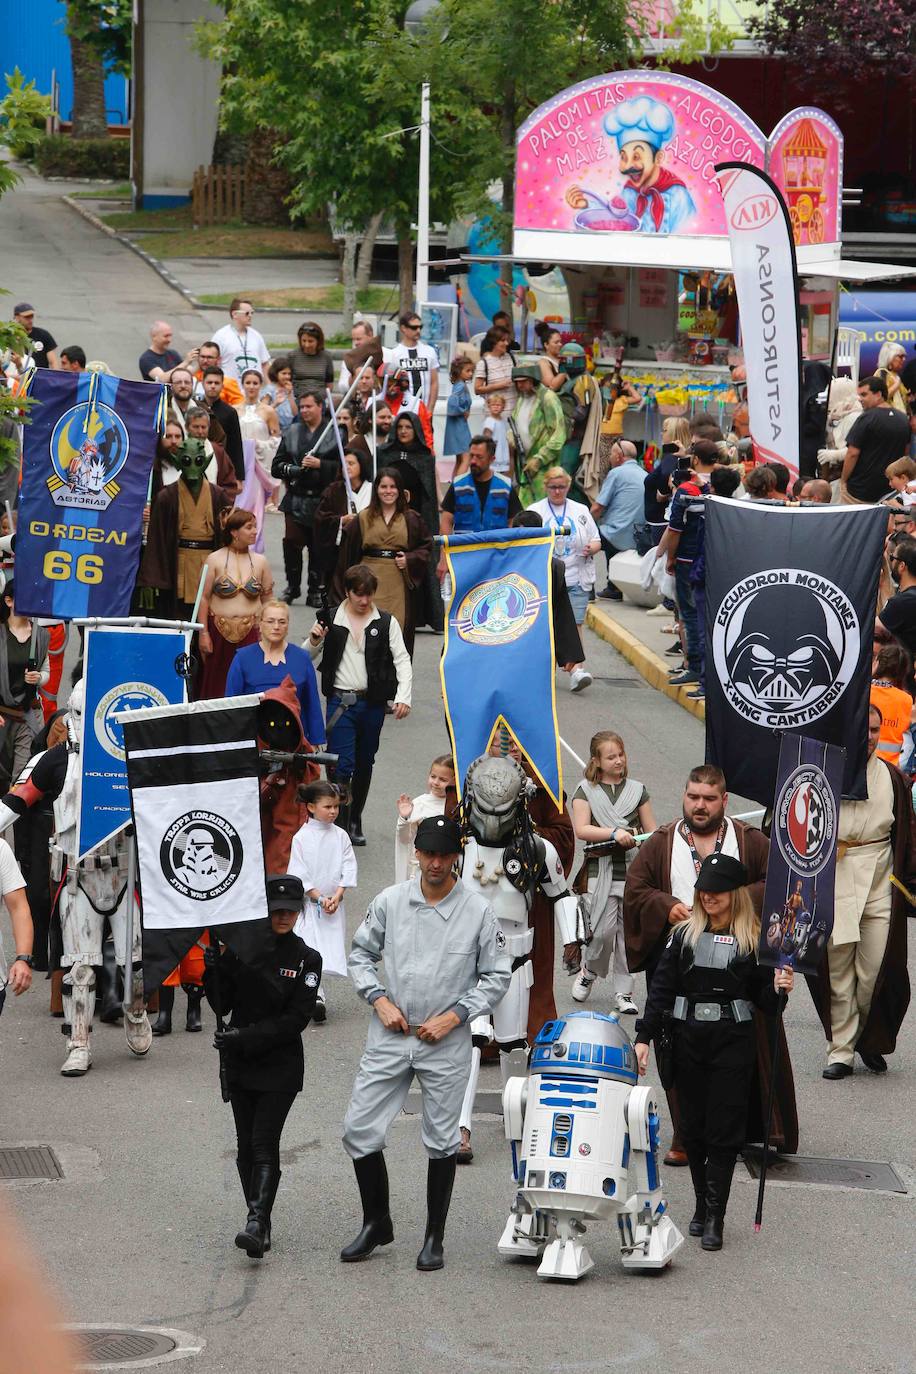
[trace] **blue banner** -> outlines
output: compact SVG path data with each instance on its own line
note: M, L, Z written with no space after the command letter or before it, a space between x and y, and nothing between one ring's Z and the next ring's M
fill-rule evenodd
M166 402L166 388L151 383L127 381L94 372L75 373L37 368L28 379L27 392L37 403L25 428L16 548L15 600L17 613L63 620L87 616L120 617L128 615L141 552L142 517L160 424Z
M185 685L176 668L176 659L187 652L188 638L182 631L153 628L117 628L105 626L86 630L84 654L85 701L83 719L78 839L78 858L82 858L120 830L132 818L127 780L123 728L114 718L118 712L184 703Z
M526 529L449 535L443 544L453 592L446 610L445 641L440 669L445 709L455 758L459 791L470 763L487 750L498 726L506 725L559 810L562 806L562 772L556 709L551 564L553 533Z
M791 968L806 974L817 974L833 925L834 885L840 802L846 750L805 736L785 734L781 738L765 886L758 959L761 964Z

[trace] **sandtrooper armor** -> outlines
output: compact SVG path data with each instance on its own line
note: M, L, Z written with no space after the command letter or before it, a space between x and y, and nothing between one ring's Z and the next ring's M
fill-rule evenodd
M472 1023L473 1048L471 1069L459 1125L469 1131L479 1073L482 1046L495 1039L500 1049L500 1064L504 1084L514 1074L526 1072L526 1044L529 992L533 982L532 952L534 933L528 922L531 897L540 889L553 901L561 940L565 944L576 940L577 908L554 846L533 833L527 811L530 782L521 766L514 759L485 756L476 759L468 768L464 796L466 842L462 862L462 883L487 899L497 917L504 946L512 961L512 977L508 990L491 1017L475 1018Z
M44 785L38 791L38 778L44 782L42 760L52 760L66 770L53 801L55 833L51 843L51 878L57 892L63 944L63 998L65 1019L70 1027L67 1056L60 1072L65 1076L82 1076L91 1066L90 1034L95 1003L96 969L103 964L102 945L105 920L110 922L118 965L125 967L129 903L129 841L123 831L77 863L72 860L77 851L78 800L80 775L80 746L84 689L81 681L75 685L69 699L67 720L68 740L35 759L0 808L0 831L6 829L28 805L55 788ZM153 1040L143 1002L140 925L139 918L132 923L131 959L132 977L125 980L125 1030L128 1047L136 1055L146 1055ZM65 760L54 751L65 751Z

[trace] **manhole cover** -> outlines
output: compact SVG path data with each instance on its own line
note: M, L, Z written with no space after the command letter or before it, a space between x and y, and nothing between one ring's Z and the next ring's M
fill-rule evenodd
M64 1176L56 1156L49 1146L0 1147L0 1181L40 1179L59 1179Z
M825 1185L849 1188L886 1191L907 1194L907 1187L890 1163L840 1159L775 1155L770 1161L767 1170L767 1181ZM745 1154L745 1163L752 1177L759 1177L762 1151Z
M78 1338L83 1350L87 1365L128 1365L166 1355L176 1348L176 1342L169 1336L139 1330L96 1328L78 1332Z

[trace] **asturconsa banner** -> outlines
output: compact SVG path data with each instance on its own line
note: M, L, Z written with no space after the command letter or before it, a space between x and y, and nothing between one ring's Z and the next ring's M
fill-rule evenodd
M649 71L604 74L566 89L538 108L520 128L517 140L514 252L523 257L565 253L589 262L606 260L605 234L724 237L728 231L715 171L716 163L735 162L769 172L789 203L796 244L834 243L838 237L839 180L842 168L842 138L836 125L821 110L795 110L781 121L770 140L737 105L701 83L680 76ZM635 240L628 252L635 262L640 256Z

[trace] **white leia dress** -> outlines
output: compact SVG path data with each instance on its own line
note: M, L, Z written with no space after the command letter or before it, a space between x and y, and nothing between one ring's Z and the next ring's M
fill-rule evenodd
M341 886L352 889L357 884L357 866L349 836L337 825L311 818L295 835L292 843L288 872L300 878L307 893L313 888L323 896L330 896ZM295 926L295 933L320 954L323 962L323 975L347 976L346 957L346 918L343 900L334 914L326 914L316 901L307 897L305 907Z

